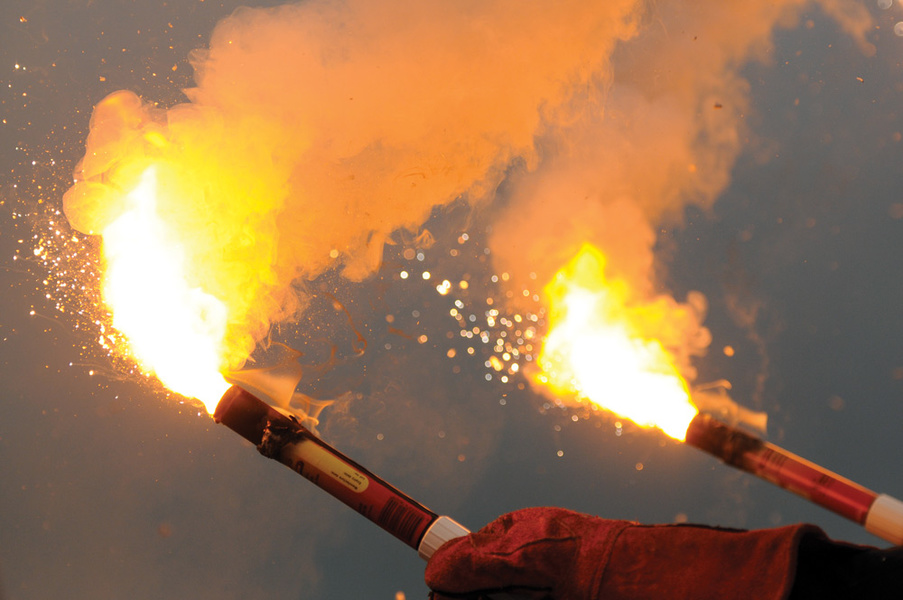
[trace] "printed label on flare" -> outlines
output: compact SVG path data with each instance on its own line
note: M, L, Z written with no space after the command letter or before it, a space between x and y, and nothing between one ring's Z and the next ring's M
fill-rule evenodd
M369 487L369 478L315 443L311 442L302 442L296 445L294 468L303 476L316 482L317 476L308 469L319 471L335 480L352 491L358 493L364 492Z

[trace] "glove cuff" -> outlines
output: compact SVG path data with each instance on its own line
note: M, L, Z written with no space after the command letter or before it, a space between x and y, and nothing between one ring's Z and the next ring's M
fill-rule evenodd
M600 574L591 599L635 600L660 597L676 600L719 600L725 598L756 598L762 600L782 600L787 598L793 585L799 545L803 537L809 534L823 535L819 528L809 525L798 525L765 530L745 531L690 525L664 525L654 526L634 525L623 530L613 544L604 572Z

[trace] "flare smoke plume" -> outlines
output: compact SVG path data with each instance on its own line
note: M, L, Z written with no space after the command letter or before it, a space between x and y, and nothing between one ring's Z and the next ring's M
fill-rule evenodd
M74 228L97 234L122 211L121 197L145 166L156 163L162 215L184 248L195 284L229 305L228 366L239 367L272 322L293 315L302 303L292 283L339 266L348 278L360 280L378 268L386 239L398 228L417 229L434 207L464 195L473 203L489 202L514 161L526 166L513 178L491 240L497 270L510 272L515 287L533 278L542 282L586 240L603 247L615 274L633 283L639 301L665 303L675 315L669 344L687 357L707 345L701 296L684 304L655 296L653 248L656 224L678 220L685 204L709 207L726 185L743 140L748 86L737 71L750 59L766 59L773 28L794 26L801 11L817 4L867 49L868 12L853 0L733 0L718 2L612 0L602 3L563 1L318 0L270 9L240 9L217 25L207 49L192 56L197 86L185 92L191 101L165 110L124 90L105 99L95 108L86 153L63 205Z

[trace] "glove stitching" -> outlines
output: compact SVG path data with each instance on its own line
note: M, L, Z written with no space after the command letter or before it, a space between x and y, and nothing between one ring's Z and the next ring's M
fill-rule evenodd
M536 545L554 543L571 542L579 539L576 535L572 537L562 538L548 538L537 540L533 540L525 543L509 551L496 551L486 552L486 554L493 556L510 556Z
M592 583L590 595L587 596L587 600L596 600L599 596L600 589L604 580L610 561L611 555L620 537L628 528L635 527L633 523L628 522L623 525L615 534L608 539L604 547L602 559L602 567L596 571L596 574Z

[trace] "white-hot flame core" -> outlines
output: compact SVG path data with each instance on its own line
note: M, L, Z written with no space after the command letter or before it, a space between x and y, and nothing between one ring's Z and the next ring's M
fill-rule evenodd
M557 393L575 395L642 426L657 427L673 438L682 440L697 410L691 402L686 384L673 363L671 356L659 341L642 337L631 331L630 313L622 304L617 282L606 282L601 270L605 260L597 250L586 247L570 265L557 274L547 289L551 304L551 325L538 360L541 371L537 379Z
M152 166L143 172L138 185L127 195L128 210L103 230L103 252L107 267L103 287L104 300L112 312L113 326L127 337L131 353L145 371L153 374L168 388L184 396L200 399L212 414L219 399L229 386L220 373L222 367L221 346L225 334L228 314L225 305L215 297L186 283L183 250L179 245L168 240L166 223L156 213L156 172Z

